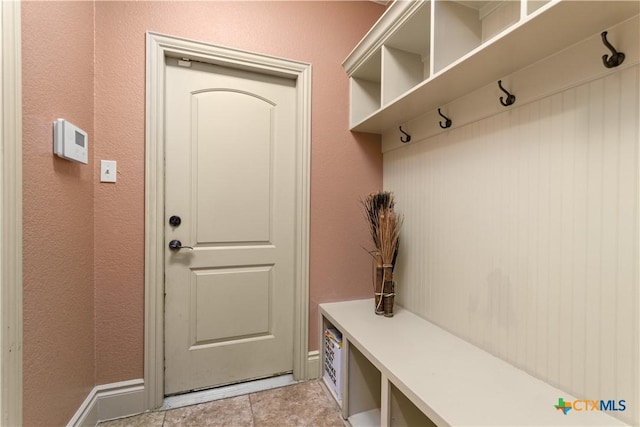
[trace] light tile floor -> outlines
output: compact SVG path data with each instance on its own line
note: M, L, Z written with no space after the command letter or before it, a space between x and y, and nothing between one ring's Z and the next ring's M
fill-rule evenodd
M254 427L271 426L275 427L294 426L323 427L345 427L350 425L341 418L339 407L321 380L315 380L226 399L168 410L148 412L136 416L98 423L100 427L175 427L179 426L200 427Z

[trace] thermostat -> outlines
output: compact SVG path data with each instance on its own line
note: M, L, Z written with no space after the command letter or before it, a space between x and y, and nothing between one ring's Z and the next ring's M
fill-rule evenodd
M53 146L53 153L68 160L79 162L86 164L88 163L88 136L86 132L69 122L63 119L59 119L53 122L54 129Z

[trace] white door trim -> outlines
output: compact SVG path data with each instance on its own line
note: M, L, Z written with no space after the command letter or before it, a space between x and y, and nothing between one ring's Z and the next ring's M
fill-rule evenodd
M296 251L295 268L294 351L293 375L297 379L306 379L309 374L307 365L308 349L309 190L311 123L311 64L277 58L155 33L147 32L146 70L146 131L145 176L145 347L144 366L145 404L147 409L162 407L164 395L163 338L164 306L164 253L165 249L164 228L164 113L165 57L170 56L195 60L289 78L296 81L297 111L296 225L295 242Z
M21 17L20 1L2 1L0 3L0 50L1 54L0 79L0 130L0 229L0 421L0 425L22 425L22 288L23 284L22 273L22 144Z

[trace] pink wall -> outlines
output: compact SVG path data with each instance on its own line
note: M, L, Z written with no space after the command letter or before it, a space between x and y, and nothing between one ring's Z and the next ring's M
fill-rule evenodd
M313 66L311 207L310 348L317 349L317 302L370 296L370 273L368 256L361 247L368 242L357 199L382 186L382 166L378 138L352 135L348 129L348 81L340 63L384 10L373 2L96 2L96 65L95 97L96 171L100 159L118 160L119 175L117 185L97 185L95 192L96 328L97 383L105 383L143 377L144 265L144 170L145 34L147 30L308 62Z
M348 129L348 81L340 63L384 10L374 2L239 2L138 2L23 2L24 192L24 347L25 389L24 420L27 425L65 425L94 385L144 377L144 225L145 31L154 31L311 63L313 67L310 276L310 349L317 349L317 306L319 302L370 296L369 258L361 247L369 242L357 200L382 185L382 160L378 137L351 134ZM89 131L91 163L85 166L55 158L51 152L51 121L62 116ZM98 183L100 159L118 160L118 183Z
M22 2L23 149L24 267L24 425L65 425L95 385L94 330L94 205L93 162L87 165L74 163L55 157L52 153L52 121L62 117L81 127L89 133L91 160L94 121L93 112L93 4L81 2L57 3ZM72 28L61 23L75 23Z

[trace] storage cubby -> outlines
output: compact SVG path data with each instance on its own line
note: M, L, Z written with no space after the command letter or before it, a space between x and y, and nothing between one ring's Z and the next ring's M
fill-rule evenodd
M385 46L382 49L383 76L382 93L382 106L388 105L391 101L400 96L424 80L424 66L420 55Z
M436 427L436 424L431 420L422 412L399 390L392 384L390 384L389 402L390 412L390 427L413 427L417 426L426 427Z
M550 0L528 0L527 3L527 14L531 14L550 2Z
M351 124L357 123L364 119L376 111L381 108L381 51L377 51L353 73L350 79Z
M381 372L354 346L349 344L348 357L348 373L347 377L348 384L346 414L342 411L353 427L366 426L373 426L380 425L381 391Z
M425 80L430 76L430 7L429 2L425 2L420 7L398 30L387 39L382 47L382 103L383 107Z
M343 381L343 376L342 372L344 368L343 358L345 357L342 348L342 335L340 331L328 322L324 322L323 333L323 371L322 378L330 392L339 404L342 405Z
M482 22L482 44L504 30L515 24L519 21L521 12L521 5L519 1L489 1L479 9L479 17Z
M520 17L520 1L470 1L458 2L446 0L435 0L434 15L434 73L438 72L473 50L489 39L517 22Z

